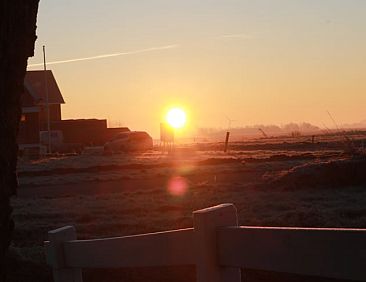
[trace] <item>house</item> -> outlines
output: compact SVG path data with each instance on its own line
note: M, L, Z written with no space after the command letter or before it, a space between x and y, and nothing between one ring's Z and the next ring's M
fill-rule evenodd
M45 136L40 133L48 131L48 120L46 86L45 82L47 81L48 99L50 124L51 140L52 146L54 146L52 135L62 136L62 146L58 145L53 151L62 150L73 148L69 144L77 144L82 146L91 145L102 145L107 141L120 132L130 131L127 127L113 128L107 128L107 119L75 119L63 120L61 114L61 104L65 104L63 97L51 70L43 71L27 71L24 82L24 92L21 98L22 109L22 113L18 137L18 143L21 151L28 150L34 150L38 152L42 146L41 136Z
M27 71L24 82L24 92L21 97L22 113L18 137L18 143L20 144L20 148L33 147L39 147L40 141L40 131L47 131L47 100L45 83L47 79L48 94L49 114L51 123L54 122L61 121L61 104L65 104L65 102L51 70L45 71Z

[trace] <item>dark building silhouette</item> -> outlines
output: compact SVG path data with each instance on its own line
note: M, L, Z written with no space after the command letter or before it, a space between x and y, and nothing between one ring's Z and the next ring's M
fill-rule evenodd
M47 101L45 83L45 75L44 71L27 71L24 82L24 92L21 98L22 110L22 115L20 124L20 128L18 136L18 143L23 147L29 147L38 146L40 142L39 131L47 131L47 109L46 105ZM52 73L49 69L46 73L48 92L48 98L50 117L50 122L57 122L61 121L61 104L65 103L56 81Z
M61 104L65 103L52 71L48 70L45 75L45 71L27 71L24 82L24 92L21 99L22 109L22 114L18 136L18 141L21 151L28 148L40 150L41 145L40 132L47 131L47 99L45 82L47 78L48 97L50 124L51 132L60 132L63 137L63 143L68 144L76 143L82 145L102 145L116 134L120 132L129 131L128 127L114 128L107 128L107 119L80 119L62 120L61 111Z

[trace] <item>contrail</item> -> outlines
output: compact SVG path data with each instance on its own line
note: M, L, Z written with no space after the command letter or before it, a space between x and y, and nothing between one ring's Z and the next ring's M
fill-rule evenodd
M71 59L47 62L47 65L52 65L68 63L74 62L91 60L100 59L119 56L130 55L143 53L162 50L176 48L180 45L176 44L171 44L173 45L168 45L143 49L132 51L114 53L98 55L96 56L87 57ZM27 67L43 66L43 63L37 63L35 64L31 64Z

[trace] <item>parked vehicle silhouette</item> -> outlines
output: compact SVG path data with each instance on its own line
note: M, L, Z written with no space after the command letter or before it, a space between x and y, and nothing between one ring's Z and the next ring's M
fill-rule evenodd
M118 134L111 140L107 142L104 146L104 152L119 152L140 151L151 150L153 147L153 141L151 136L147 132L141 131L132 131L128 132L123 132Z

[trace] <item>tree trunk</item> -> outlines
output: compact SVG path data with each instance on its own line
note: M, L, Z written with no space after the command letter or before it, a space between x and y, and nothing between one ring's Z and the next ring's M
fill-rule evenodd
M23 82L26 71L27 61L28 57L33 56L34 50L34 43L36 39L36 20L39 0L0 0L0 281L5 281L6 270L5 263L5 256L11 240L14 224L11 217L12 209L10 205L10 197L16 193L18 183L16 173L18 147L16 141L21 112L20 97L23 90Z

